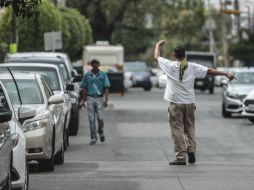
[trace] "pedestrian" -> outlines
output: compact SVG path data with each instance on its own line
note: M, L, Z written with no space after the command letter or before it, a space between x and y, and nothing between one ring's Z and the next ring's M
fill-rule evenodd
M206 74L215 75L219 75L224 76L231 80L235 79L235 76L233 74L222 72L212 68L208 68L204 66L191 62L187 62L184 49L179 47L175 48L173 52L173 59L171 60L164 58L160 56L160 48L165 44L166 40L162 40L156 43L154 54L154 58L162 70L167 76L167 83L164 96L164 99L169 102L169 106L168 110L169 114L169 122L171 130L171 135L173 140L176 159L168 164L173 165L186 165L186 153L188 156L188 163L195 163L196 144L195 135L195 117L194 113L196 109L195 103L195 99L194 84L195 78L205 78Z
M110 83L106 73L100 70L99 69L100 64L99 60L95 59L92 59L90 63L92 68L92 69L85 74L83 76L82 83L81 81L81 86L83 93L83 102L87 102L86 106L87 108L88 115L90 127L90 134L91 138L90 145L96 144L97 142L97 132L96 121L97 119L98 127L98 133L100 137L100 141L103 142L105 141L104 128L104 108L108 106L108 98Z

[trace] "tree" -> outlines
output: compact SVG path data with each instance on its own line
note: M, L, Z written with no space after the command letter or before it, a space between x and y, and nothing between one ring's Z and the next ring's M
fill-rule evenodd
M62 27L64 28L63 31L63 49L64 51L69 52L69 56L72 58L76 59L79 57L83 50L83 46L86 44L90 43L92 40L91 32L91 28L88 22L79 12L74 9L68 8L64 8L60 10L63 18Z
M30 16L34 15L38 15L38 8L41 3L41 0L21 0L23 1L17 0L11 0L13 1L7 0L0 0L0 6L1 8L5 7L9 8L12 7L14 12L15 12L16 16L30 17Z
M229 49L229 53L234 56L235 59L238 59L243 61L247 63L248 65L248 62L253 62L254 60L254 34L249 34L249 38L248 40L246 39L240 41L234 44L231 44Z
M72 59L80 57L82 51L83 45L88 43L92 40L91 34L91 30L90 26L87 21L80 13L75 10L66 8L62 10L57 9L54 4L50 1L46 0L42 0L42 4L39 9L40 13L38 17L32 17L18 18L18 34L19 38L18 45L18 51L44 51L44 33L47 32L58 31L62 31L63 37L63 51L69 54ZM11 39L10 35L11 33L11 18L12 10L6 8L0 18L0 43L3 42L10 45Z

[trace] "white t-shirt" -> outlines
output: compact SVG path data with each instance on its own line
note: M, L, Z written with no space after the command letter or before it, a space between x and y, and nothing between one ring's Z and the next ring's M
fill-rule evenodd
M167 81L164 98L167 101L179 104L188 104L195 103L195 99L194 84L195 78L205 78L206 74L207 74L208 68L198 64L190 62L188 62L188 68L185 70L182 81L179 80L179 70L180 66L179 62L175 61L173 61L160 57L158 59L158 63L160 67L164 72L167 76Z

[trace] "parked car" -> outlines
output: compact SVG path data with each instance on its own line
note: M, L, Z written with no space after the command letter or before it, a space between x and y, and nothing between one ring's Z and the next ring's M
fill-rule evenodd
M0 85L5 97L5 99L0 99L9 107L13 114L12 115L11 119L8 123L10 127L11 131L12 147L12 154L11 175L11 187L15 189L17 189L28 190L29 184L29 177L28 166L26 156L26 141L21 122L25 121L27 119L31 118L35 116L36 110L33 108L24 107L23 105L19 106L18 104L17 109L16 113L15 110L11 103L11 101L9 97L7 92L4 87L4 84L0 80ZM11 80L13 83L12 79Z
M23 105L29 108L36 108L36 114L34 118L24 121L23 125L23 129L25 133L27 145L27 160L37 160L39 163L39 169L46 171L54 171L54 163L59 164L64 164L64 149L63 145L64 137L64 124L63 101L63 97L59 95L54 95L49 86L45 81L45 77L41 75L35 74L23 74L15 74L15 78L18 86L21 99ZM17 107L20 103L17 95L17 91L15 87L14 81L11 80L10 75L1 75L0 78L4 84L9 94L13 104Z
M161 69L160 72L159 70L157 74L158 80L158 87L161 88L165 88L167 83L167 76Z
M235 75L237 80L234 80L227 83L224 87L222 95L222 116L225 117L231 117L232 113L241 113L243 110L243 101L248 93L252 90L254 89L254 69L249 69L241 68L243 69L238 68L240 69L234 69Z
M80 97L79 88L79 82L81 81L82 75L78 75L76 71L74 70L70 60L67 54L63 53L47 52L32 52L28 53L23 53L9 54L6 59L6 62L17 63L44 63L56 65L59 67L59 70L65 84L73 84L74 88L74 90L69 92L71 99L71 105L72 105L70 122L69 131L70 135L77 135L79 127L79 95Z
M220 87L224 86L223 85L223 81L227 79L223 76L215 76L215 81L214 82L215 86ZM219 71L227 72L231 70L233 68L229 67L217 67L216 69Z
M10 108L7 103L6 97L3 90L2 85L0 85L0 169L0 189L10 190L11 188L11 179L12 153L11 134L10 127L8 123L11 120L12 116L12 112Z
M254 123L254 88L253 90L249 92L243 102L243 110L242 114L243 116L247 116L248 120L253 123Z
M150 77L150 73L148 70L147 66L145 62L141 62L138 61L134 62L126 62L124 65L124 72L128 72L132 74L132 77L133 87L140 87L144 88L145 91L150 91L152 87L152 83Z
M64 149L66 150L69 143L69 127L68 129L70 119L71 109L71 105L70 96L69 92L74 89L72 84L66 84L64 87L64 83L61 77L60 72L57 66L49 64L37 64L39 63L34 64L28 63L29 64L23 63L9 63L7 64L0 64L0 67L4 67L8 66L13 72L25 72L41 74L46 76L48 77L44 79L49 85L50 89L53 91L54 95L58 95L63 97L64 101L63 103L64 121Z

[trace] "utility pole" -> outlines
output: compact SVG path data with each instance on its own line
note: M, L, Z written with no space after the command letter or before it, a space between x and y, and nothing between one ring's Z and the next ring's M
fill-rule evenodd
M240 14L235 14L236 18L237 33L237 36L240 41L242 37L241 38L240 24ZM234 10L236 11L240 11L239 8L239 4L238 0L234 0Z
M221 17L221 23L222 41L223 51L223 55L224 67L228 67L229 65L228 47L227 37L226 24L225 20L225 16L223 12L223 10L227 10L226 9L225 3L221 0L220 1L220 7L221 13L220 11Z
M12 33L11 38L10 49L10 53L16 53L17 51L17 18L15 14L14 10L12 10Z

